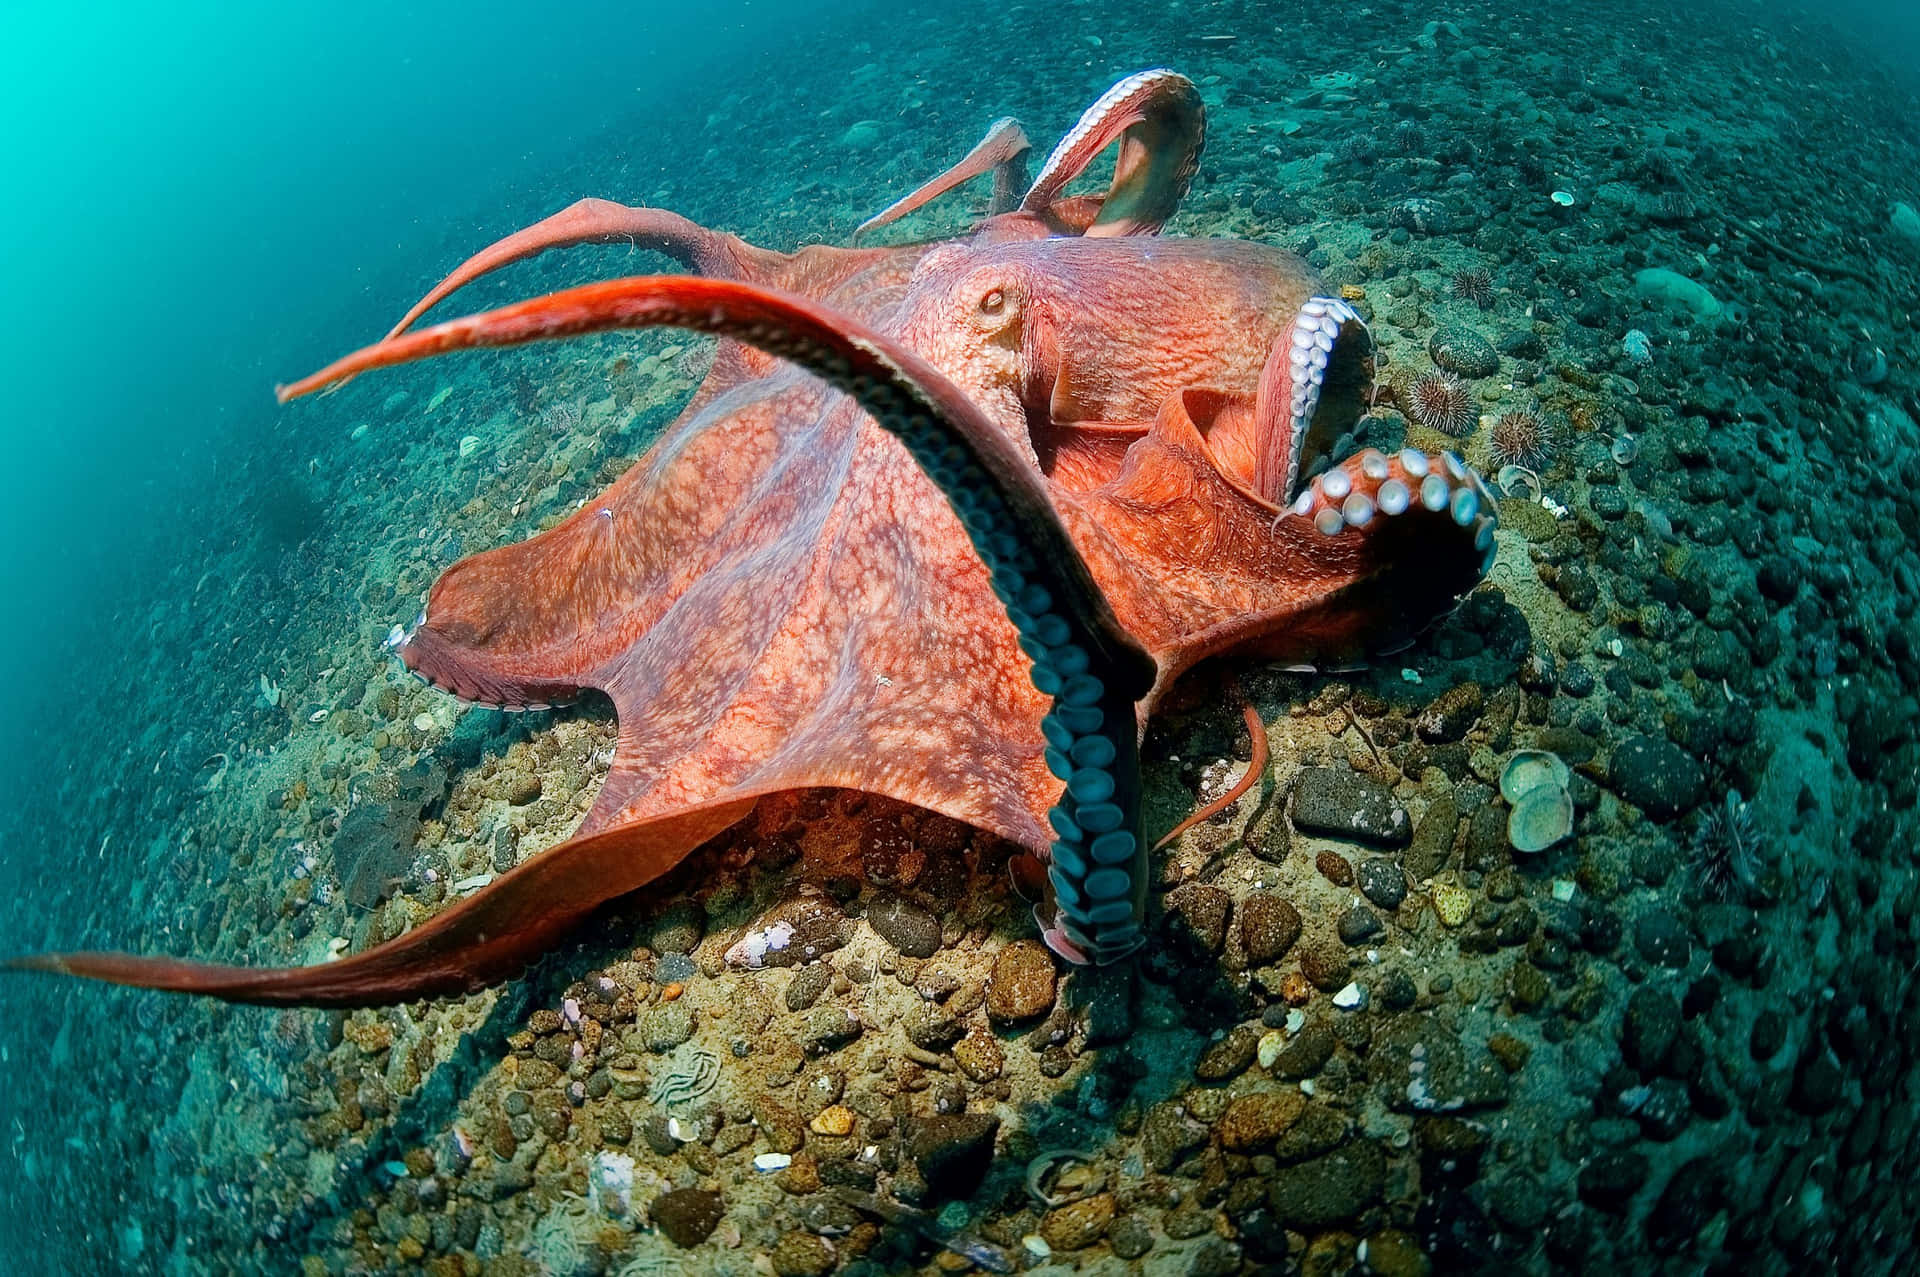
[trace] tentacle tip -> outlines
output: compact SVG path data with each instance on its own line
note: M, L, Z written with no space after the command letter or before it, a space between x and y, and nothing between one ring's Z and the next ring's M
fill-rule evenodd
M277 402L283 405L296 397L291 386L285 383L276 383L273 392Z
M0 963L0 970L36 971L60 974L71 974L61 955L52 953L41 953L11 957Z

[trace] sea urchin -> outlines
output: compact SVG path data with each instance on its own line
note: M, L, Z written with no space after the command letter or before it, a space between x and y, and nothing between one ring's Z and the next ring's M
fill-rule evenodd
M1451 296L1459 300L1469 301L1483 311L1491 308L1495 297L1492 277L1486 269L1470 268L1455 272L1450 279Z
M1519 408L1502 413L1492 424L1488 442L1489 454L1496 467L1514 465L1537 472L1547 469L1553 462L1558 446L1557 434L1548 418L1533 408Z
M1464 437L1471 432L1477 418L1468 385L1454 374L1442 371L1429 371L1415 378L1406 389L1406 406L1411 417L1421 425L1456 438Z

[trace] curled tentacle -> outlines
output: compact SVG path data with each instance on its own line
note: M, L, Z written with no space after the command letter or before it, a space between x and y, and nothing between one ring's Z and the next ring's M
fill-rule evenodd
M1083 114L1050 155L1020 205L1021 210L1043 216L1061 202L1065 187L1081 174L1108 145L1120 142L1114 177L1086 234L1093 237L1156 233L1175 212L1197 170L1205 139L1205 112L1195 85L1185 77L1167 69L1140 72L1118 82Z

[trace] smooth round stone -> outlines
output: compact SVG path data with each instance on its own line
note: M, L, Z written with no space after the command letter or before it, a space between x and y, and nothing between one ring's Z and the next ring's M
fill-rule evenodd
M1050 747L1044 751L1044 759L1050 773L1064 782L1070 779L1075 770L1069 757L1062 750Z
M1133 908L1129 900L1108 900L1091 906L1087 911L1088 920L1096 926L1102 926L1120 923L1132 919Z
M1111 773L1101 769L1089 767L1073 772L1067 783L1067 792L1080 804L1102 804L1114 794L1116 781Z
M1067 707L1089 707L1095 705L1104 693L1104 687L1099 679L1091 675L1080 675L1069 678L1057 696Z
M1107 768L1113 764L1117 756L1117 751L1112 741L1104 736L1087 736L1074 741L1068 753L1078 767Z
M1067 873L1076 882L1087 878L1088 866L1084 852L1079 845L1061 839L1053 843L1050 849L1050 862L1052 866Z
M1076 819L1088 832L1096 834L1118 830L1124 819L1124 814L1118 805L1111 803L1098 803L1078 808L1076 812Z
M1136 851L1137 843L1133 835L1126 831L1117 830L1097 835L1089 846L1089 852L1094 862L1105 865L1119 864L1130 860Z
M1132 884L1131 876L1123 870L1111 867L1104 867L1095 870L1085 878L1084 889L1088 897L1097 900L1116 899L1130 894Z

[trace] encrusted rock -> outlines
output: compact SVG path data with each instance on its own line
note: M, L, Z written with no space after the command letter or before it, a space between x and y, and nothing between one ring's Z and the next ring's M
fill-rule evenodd
M1494 347L1480 334L1462 325L1450 324L1436 330L1429 342L1429 355L1437 366L1467 378L1476 379L1492 376L1499 371L1500 359Z
M1201 1055L1193 1072L1198 1081L1219 1082L1229 1080L1244 1071L1253 1061L1258 1050L1260 1038L1259 1031L1251 1026L1242 1025L1236 1027L1220 1040L1209 1046Z
M1271 893L1257 892L1249 895L1241 903L1237 912L1242 944L1249 962L1257 966L1273 962L1284 956L1301 935L1302 922L1299 912L1288 900Z
M1000 1023L1019 1023L1038 1018L1052 1009L1056 996L1054 960L1050 952L1037 940L1022 939L1007 945L996 956L988 978L986 1003L989 1016Z
M952 1055L957 1066L964 1075L974 1082L987 1082L998 1078L1004 1066L1004 1051L998 1039L983 1026L975 1025L952 1047Z
M640 1022L640 1034L648 1049L657 1053L669 1051L689 1040L696 1029L692 1008L683 999L650 1007Z
M836 1262L836 1253L830 1242L811 1233L796 1230L785 1233L774 1246L771 1256L773 1268L778 1277L823 1277L832 1270Z
M1101 1193L1051 1209L1042 1220L1039 1229L1040 1236L1056 1251L1071 1251L1083 1249L1100 1240L1112 1222L1116 1211L1116 1201L1112 1193Z
M1175 937L1197 952L1207 954L1218 953L1223 946L1232 908L1232 898L1224 891L1209 884L1189 883L1177 887L1166 895L1169 927Z
M1408 892L1407 877L1398 864L1384 857L1373 857L1360 862L1355 873L1363 896L1380 908L1389 911L1397 910Z
M1164 1173L1177 1167L1186 1156L1206 1143L1208 1132L1205 1125L1190 1115L1179 1101L1169 1100L1152 1105L1142 1122L1141 1133L1144 1156L1151 1169Z
M1259 1092L1238 1097L1231 1102L1214 1129L1223 1147L1236 1153L1258 1149L1274 1141L1297 1119L1306 1103L1297 1092L1276 1090Z

